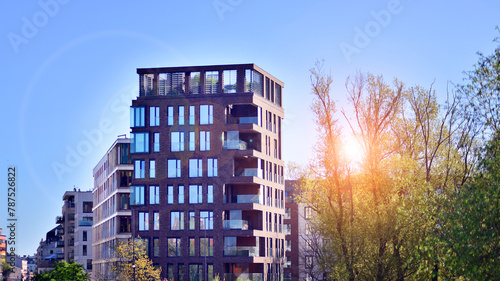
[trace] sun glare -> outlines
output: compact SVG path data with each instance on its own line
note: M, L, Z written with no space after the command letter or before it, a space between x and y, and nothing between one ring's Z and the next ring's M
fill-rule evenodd
M363 149L359 142L353 137L348 137L343 144L343 148L342 150L345 158L348 162L350 165L357 166L362 162L363 156Z

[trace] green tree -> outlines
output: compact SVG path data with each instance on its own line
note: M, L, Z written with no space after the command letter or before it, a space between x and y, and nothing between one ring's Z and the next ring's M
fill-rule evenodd
M4 262L1 264L2 272L2 280L6 280L10 274L10 273L14 272L14 270L10 264L6 262Z
M89 280L89 278L84 270L82 265L78 263L72 262L68 263L65 261L60 261L55 264L53 270L40 274L35 274L34 280L39 281L50 281L69 280L84 281Z
M113 250L114 254L113 263L111 267L111 272L117 281L127 281L134 280L141 281L160 280L161 268L155 268L147 255L146 243L145 240L139 238L122 242L120 240Z

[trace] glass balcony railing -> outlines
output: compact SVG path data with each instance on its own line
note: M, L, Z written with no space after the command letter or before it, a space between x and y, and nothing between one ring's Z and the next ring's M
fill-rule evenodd
M227 256L247 257L258 257L259 255L259 249L260 248L256 247L255 247L233 246L235 247L225 247L224 250L224 255Z
M259 123L259 119L257 116L253 117L232 117L232 116L228 118L228 123L231 124L254 124L258 125Z
M79 226L92 226L93 222L91 221L86 221L80 220L79 222Z
M242 173L238 174L238 176L252 176L256 177L263 178L263 173L262 169L256 168L245 168Z
M224 280L227 281L247 280L254 281L263 281L263 274L261 273L237 273L239 274L231 273L225 273L224 276Z
M248 221L244 220L224 220L223 223L223 229L228 230L232 229L243 230L247 230L249 229L249 225Z
M230 141L224 141L223 144L223 149L226 150L247 150L247 142L245 142L241 140L232 140Z

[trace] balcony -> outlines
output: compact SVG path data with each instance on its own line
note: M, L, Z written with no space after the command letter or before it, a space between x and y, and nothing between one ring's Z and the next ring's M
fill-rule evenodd
M250 104L235 104L229 105L226 109L226 124L255 124L261 127L262 114L262 110L260 107Z
M74 245L74 240L70 240L69 242L68 240L68 245L69 247L73 247Z
M223 149L226 150L247 150L247 143L241 140L232 140L228 141L224 141L223 144Z
M239 246L235 246L233 247L225 247L224 250L224 256L249 257L258 257L259 255L259 247L249 247Z
M74 221L75 219L75 215L73 214L69 214L67 218L68 218L68 221Z
M58 253L56 253L56 259L59 260L63 260L64 258L64 253L62 252Z
M242 173L235 175L238 176L251 176L256 177L263 178L263 173L262 169L256 168L245 168Z
M58 248L60 248L64 247L64 241L61 240L56 242L58 243L56 244Z
M237 195L235 196L231 196L229 202L223 202L226 203L251 203L262 204L264 203L260 201L260 196L258 195Z
M237 273L239 274L231 273L225 273L224 276L224 280L227 281L247 280L254 281L263 281L263 274L261 273Z
M78 225L81 226L92 226L93 222L91 221L87 221L79 220L79 221Z
M59 224L64 223L64 217L60 216L57 216L56 219L56 224Z
M68 229L68 233L74 233L74 228L73 227Z
M55 232L56 237L57 236L61 236L64 235L65 231L64 233L64 228L57 228Z
M249 222L245 220L224 220L223 223L223 229L226 230L248 230L249 228Z

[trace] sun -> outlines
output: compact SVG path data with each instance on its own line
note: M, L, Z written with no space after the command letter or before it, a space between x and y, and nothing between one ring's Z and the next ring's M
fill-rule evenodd
M342 148L342 152L345 159L350 165L358 165L362 162L364 154L363 149L361 145L356 138L352 136L348 136L343 143Z

